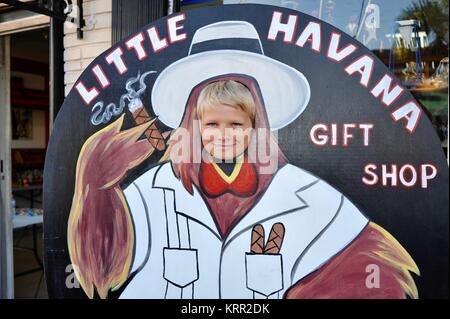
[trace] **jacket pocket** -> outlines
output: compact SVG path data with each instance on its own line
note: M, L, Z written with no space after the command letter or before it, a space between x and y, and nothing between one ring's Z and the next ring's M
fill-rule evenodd
M283 288L283 271L282 254L262 254L246 253L245 259L246 279L247 288L253 291L268 297L273 294L282 290Z
M175 285L181 288L185 287L197 280L199 276L198 267L198 253L197 249L164 248L163 251L163 258L164 268L163 275L166 280Z

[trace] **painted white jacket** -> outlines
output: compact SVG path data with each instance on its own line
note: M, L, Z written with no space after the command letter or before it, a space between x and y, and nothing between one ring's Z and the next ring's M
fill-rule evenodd
M293 165L287 164L277 172L264 194L253 208L239 221L223 241L207 206L195 187L193 196L186 191L179 179L175 176L169 161L149 170L127 187L124 192L133 219L135 230L135 252L132 269L136 274L121 294L120 298L281 298L288 289L300 280L313 272L353 241L368 223L368 219L343 195L324 181ZM284 240L279 255L250 254L252 227L259 223L263 225L267 237L273 223L283 223L285 228Z

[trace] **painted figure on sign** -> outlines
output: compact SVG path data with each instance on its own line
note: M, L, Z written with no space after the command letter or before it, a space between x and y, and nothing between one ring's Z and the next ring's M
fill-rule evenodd
M252 25L243 21L224 21L203 27L194 34L188 56L170 65L160 73L153 86L151 99L153 110L161 122L174 129L166 145L167 132L161 133L142 105L132 108L137 127L121 131L123 117L90 137L84 145L78 160L76 188L68 226L68 240L71 258L82 286L89 297L107 297L110 291L121 289L120 298L417 298L418 294L411 272L419 274L417 266L402 246L386 231L366 218L350 200L323 180L290 163L279 147L272 132L284 128L300 116L311 98L308 80L297 70L264 55L258 33ZM166 151L159 162L124 188L120 185L126 173L151 155L155 149Z

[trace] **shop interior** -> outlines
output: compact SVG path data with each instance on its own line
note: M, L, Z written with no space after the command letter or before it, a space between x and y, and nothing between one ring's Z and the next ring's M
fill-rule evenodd
M49 32L48 27L13 34L10 38L10 94L11 116L11 171L13 223L14 283L14 292L15 298L47 298L46 285L43 277L42 256L42 224L43 220L42 199L43 174L45 155L50 133L49 96Z

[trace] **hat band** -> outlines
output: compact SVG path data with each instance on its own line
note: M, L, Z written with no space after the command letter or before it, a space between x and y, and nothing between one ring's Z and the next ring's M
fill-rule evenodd
M193 44L190 51L190 54L195 54L208 51L223 50L235 50L246 51L260 54L264 54L260 43L258 39L240 38L228 38L226 39L218 39L205 41Z

